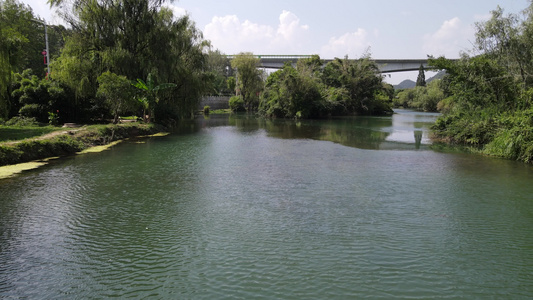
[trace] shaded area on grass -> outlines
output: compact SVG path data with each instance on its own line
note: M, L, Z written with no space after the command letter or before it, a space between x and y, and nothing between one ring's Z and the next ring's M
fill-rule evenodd
M9 141L20 140L40 136L58 130L62 130L62 128L54 127L50 126L42 127L28 127L6 126L0 126L0 142Z

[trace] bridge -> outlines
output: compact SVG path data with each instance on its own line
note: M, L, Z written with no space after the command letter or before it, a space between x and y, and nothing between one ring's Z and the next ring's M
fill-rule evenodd
M421 64L424 69L431 69L427 59L370 59L376 63L381 73L388 73L412 71L418 71ZM271 69L281 69L287 61L295 64L300 59L312 58L312 55L253 55L260 60L260 67ZM227 59L232 59L237 55L227 55ZM334 60L332 59L321 59L326 63Z

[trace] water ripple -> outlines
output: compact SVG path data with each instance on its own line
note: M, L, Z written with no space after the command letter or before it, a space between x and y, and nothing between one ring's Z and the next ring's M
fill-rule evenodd
M187 298L202 299L269 298L273 299L334 298L527 298L533 294L530 271L533 266L532 204L530 200L532 172L481 158L475 163L468 157L424 151L366 151L324 141L272 139L264 130L240 132L238 127L216 127L191 135L170 136L160 141L149 141L145 144L124 144L98 156L67 158L0 184L0 298Z

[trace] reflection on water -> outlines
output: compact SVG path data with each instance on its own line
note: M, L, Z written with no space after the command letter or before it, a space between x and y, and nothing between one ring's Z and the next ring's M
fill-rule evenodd
M406 111L402 111L391 117L362 117L315 121L259 120L252 116L213 116L182 124L178 132L169 136L149 139L144 143L125 142L105 152L60 159L42 168L0 181L0 299L103 299L110 298L201 299L380 299L401 298L530 299L532 295L533 243L533 169L528 165L461 153L439 153L427 149L426 132L434 116Z
M295 121L291 120L267 119L258 118L252 115L213 115L206 119L199 120L203 126L235 126L242 132L251 132L264 129L270 137L289 139L308 139L329 141L348 146L362 149L387 150L405 150L426 149L431 142L429 138L429 128L439 115L435 113L422 113L413 111L398 109L393 116L372 117L366 116L336 118L327 120L303 120Z

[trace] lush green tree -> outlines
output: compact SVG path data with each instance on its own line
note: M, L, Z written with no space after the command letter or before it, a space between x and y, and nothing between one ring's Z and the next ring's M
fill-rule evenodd
M376 64L367 57L355 60L350 60L346 57L342 59L337 58L326 65L323 71L322 77L325 84L332 87L339 88L343 88L347 90L349 94L349 99L344 104L348 114L358 113L375 114L377 113L390 112L391 110L388 104L378 100L374 97L383 89L382 80L379 70Z
M228 77L232 75L233 71L230 61L227 56L223 54L218 50L210 50L207 54L207 65L206 69L207 75L211 77L209 81L210 84L208 93L211 95L229 95L233 93L235 89L230 89L227 83Z
M320 82L317 77L309 76L309 68L306 68L298 70L289 63L280 70L270 75L267 80L265 90L262 96L260 110L264 115L272 117L301 118L319 117L321 112L320 108L321 104ZM305 64L299 64L300 68L306 66Z
M137 79L137 82L133 85L141 91L141 95L137 98L142 103L144 109L143 116L146 122L149 122L153 119L155 122L155 116L154 111L156 106L159 102L159 97L158 92L167 89L176 87L176 84L172 83L168 83L156 84L154 79L151 73L150 73L147 78L146 82L141 79ZM148 111L148 115L146 115L146 111Z
M27 69L31 69L33 74L41 78L45 76L45 66L42 52L46 49L45 36L45 21L35 16L30 6L23 3L17 0L0 0L0 32L4 36L1 48L9 52L9 59L13 68L13 72L21 72ZM63 26L57 25L48 25L47 30L50 50L52 57L59 54L59 50L63 45L63 38L68 32Z
M436 112L437 110L438 103L445 98L444 92L441 88L441 80L433 80L426 86L417 86L414 88L403 90L399 92L396 97L393 101L394 106L397 107L409 108L421 111L432 112Z
M30 35L33 37L36 33L33 13L30 7L14 0L4 0L0 2L0 98L0 118L8 118L11 104L9 88L11 84L14 72L21 72L27 63L28 55L28 48L31 48L30 39Z
M241 96L232 96L229 100L229 108L234 112L242 112L246 111L246 109L244 103L244 102Z
M529 8L523 12L527 15L526 21L521 23L521 18L517 15L511 14L505 15L503 9L498 6L496 10L492 11L492 17L488 21L476 23L476 48L483 53L496 61L511 74L520 78L525 86L530 86L533 82L532 72L533 68L533 49L530 48L533 43L533 18L533 3Z
M242 96L245 106L248 111L256 109L259 104L259 95L263 87L263 83L262 72L258 69L259 65L259 59L255 57L252 53L240 53L233 58L231 62L232 67L236 70L237 76L236 84L237 94Z
M135 104L139 104L134 100L135 92L129 80L124 76L120 76L108 71L103 73L97 78L99 85L97 95L105 99L113 115L114 124L118 124L120 114L131 110L135 108Z
M307 59L299 60L294 68L289 62L283 69L273 73L267 79L265 89L261 98L260 112L268 116L298 118L314 118L335 115L360 114L372 114L390 112L390 87L383 85L382 79L376 66L367 58L358 60L336 59L328 64L323 68L323 63L317 55Z
M48 80L32 75L31 69L28 69L21 74L17 73L14 76L13 91L11 95L13 102L12 109L17 111L11 114L29 118L34 118L38 121L43 123L47 121L50 114L54 114L55 121L69 121L73 108L70 104L69 99L71 95L68 88L64 87L58 82Z
M433 127L437 135L458 143L478 145L484 153L533 163L533 109L532 105L533 93L532 79L533 67L532 57L533 41L533 3L524 11L525 19L515 15L505 15L499 6L492 14L492 18L485 22L477 23L476 50L481 53L472 57L464 55L459 61L451 61L444 58L433 59L429 62L438 68L446 70L448 75L443 81L442 89L447 98L439 103L439 107L445 108L443 116L439 118Z
M127 0L73 1L71 5L61 0L50 0L53 6L62 7L61 13L64 18L73 28L61 56L53 64L53 78L63 82L76 91L76 101L79 107L102 107L96 98L97 77L103 72L108 70L131 80L147 78L150 73L155 81L172 83L177 86L171 91L158 91L159 103L151 108L151 113L157 112L159 119L173 119L191 115L196 108L201 96L209 92L213 76L207 64L208 54L205 50L209 45L187 15L176 19L170 9L160 6L164 1Z
M415 87L416 86L420 86L424 87L426 86L426 82L424 69L423 65L420 65L419 72L417 78Z
M235 93L236 87L236 81L235 77L231 76L232 77L228 77L226 81L228 91Z

